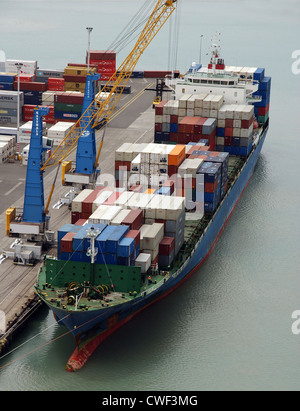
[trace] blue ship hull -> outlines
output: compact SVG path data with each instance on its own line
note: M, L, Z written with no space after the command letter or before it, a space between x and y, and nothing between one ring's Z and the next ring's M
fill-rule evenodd
M49 308L54 312L55 317L59 323L67 327L75 337L77 342L77 348L69 361L67 368L71 370L79 369L91 354L96 347L110 334L126 322L143 309L170 293L198 269L212 250L249 181L253 173L262 148L264 143L268 128L265 128L256 148L253 149L243 167L238 178L226 194L204 232L198 241L190 255L183 263L181 267L172 275L149 289L141 296L131 301L111 307L101 309L92 311L77 312L75 313L66 311L49 304Z

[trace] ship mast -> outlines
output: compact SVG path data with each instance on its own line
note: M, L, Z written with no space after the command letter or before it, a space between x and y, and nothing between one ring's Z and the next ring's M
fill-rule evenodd
M94 227L90 227L92 228L87 232L88 238L90 238L90 246L88 249L86 254L91 257L91 263L94 264L95 262L95 258L98 253L98 249L99 248L95 247L95 240L98 235L99 235L100 231L96 229L96 231Z
M214 75L217 74L223 74L225 69L225 65L224 61L225 60L220 57L221 53L220 38L221 33L216 32L212 40L211 49L211 55L210 64L208 65L209 73Z

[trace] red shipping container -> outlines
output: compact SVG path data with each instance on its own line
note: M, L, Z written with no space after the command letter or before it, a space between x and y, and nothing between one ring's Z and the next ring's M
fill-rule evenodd
M227 146L231 146L232 144L232 138L234 137L230 137L226 136L224 139L224 145Z
M61 252L72 252L72 244L73 238L76 234L77 233L69 232L61 239L60 244L60 248Z
M205 138L208 138L211 151L212 150L216 149L215 148L216 132L216 128L209 136L205 136Z
M233 128L234 122L234 120L232 119L226 119L225 122L225 128Z
M66 82L84 83L86 83L86 76L82 76L78 75L79 76L73 75L64 75L64 79L62 79ZM49 82L48 83L49 85Z
M110 68L115 71L116 71L116 60L90 60L91 62L92 63L97 66L97 69L102 68Z
M162 101L158 104L155 106L155 115L163 115L163 108L167 102L167 100L164 100Z
M90 50L90 59L93 60L115 60L116 58L116 52L113 50Z
M104 189L103 187L97 187L90 195L86 197L82 203L82 214L84 214L88 215L87 219L92 213L92 206L94 201L98 196Z
M179 122L178 127L178 132L181 133L194 133L194 129L196 124L198 123L199 119L198 117L185 117Z
M98 72L101 73L105 74L109 74L111 75L115 73L116 71L115 67L111 66L102 66L102 64L99 64L98 67Z
M249 120L242 120L241 123L241 128L244 129L249 129L252 124L254 120L254 117L253 117Z
M53 78L49 77L48 80L48 85L51 84L63 85L65 81L65 79L63 78Z
M258 107L258 115L261 116L265 116L269 111L269 109L270 103L266 106L268 107ZM250 126L252 124L251 122ZM251 126L247 127L248 128Z
M121 193L122 192L114 192L113 194L109 196L109 197L104 203L104 205L113 205L115 202L119 197Z
M86 213L82 212L81 215L81 219L86 219L87 220L90 216L91 214L90 213Z
M168 173L169 177L170 177L178 173L178 166L174 165L168 165Z
M233 135L233 128L225 128L225 137L232 137Z
M175 238L173 237L163 237L163 238L159 245L159 254L162 255L170 255L173 250L175 246Z
M76 104L81 104L82 106L84 99L84 93L80 93L76 94L67 92L57 92L54 96L54 101L55 103Z
M144 77L147 78L163 78L169 75L173 73L170 71L144 71Z
M20 91L43 91L41 92L47 91L47 84L42 82L20 82ZM16 90L18 89L18 83L19 82L15 81L13 86L15 91Z
M218 180L213 183L207 183L206 181L205 186L205 192L209 193L213 193L217 190L218 186Z
M89 220L85 219L80 219L74 224L77 225L82 226Z
M130 238L134 238L135 246L136 248L140 243L140 231L138 230L129 230L127 234L126 233L125 237Z
M35 80L35 75L29 75L21 74L20 77L20 82L34 82Z
M72 212L71 215L71 224L75 224L81 217L82 219L81 214L82 213L77 212Z
M194 130L195 133L198 134L202 134L203 124L206 122L207 118L201 117L200 117L195 125Z
M129 226L131 230L139 230L141 227L143 223L143 211L140 209L134 209L130 211L130 212L121 223L123 225L127 225Z
M173 142L178 143L178 133L171 132L170 135L170 141Z
M158 132L162 132L162 123L155 123L155 131Z
M109 80L114 81L116 77L114 76L114 72L110 74L101 74L100 72L101 76L100 81L107 81Z
M119 168L124 167L124 161L115 161L115 170L119 170Z
M180 116L176 115L171 115L170 118L170 123L177 124L178 124L178 117Z

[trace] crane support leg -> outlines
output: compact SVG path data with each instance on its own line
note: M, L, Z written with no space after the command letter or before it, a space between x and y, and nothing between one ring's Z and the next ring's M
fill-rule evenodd
M96 169L94 167L96 159L96 148L95 129L91 125L91 117L95 115L96 107L91 106L91 103L95 100L96 84L100 77L100 74L90 74L90 72L87 76L84 99L82 111L83 115L81 121L81 127L85 128L88 123L88 125L84 132L83 132L78 140L76 159L76 173L92 175Z
M44 107L42 108L36 107L34 111L31 138L28 160L23 211L23 221L33 223L42 223L45 221L44 202L44 195L43 172L41 168L43 165L43 116L48 114L49 108Z

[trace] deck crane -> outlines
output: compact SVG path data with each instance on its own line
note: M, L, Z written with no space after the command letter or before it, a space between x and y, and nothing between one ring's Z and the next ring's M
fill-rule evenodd
M90 178L96 171L104 139L104 133L97 152L96 153L95 130L103 128L109 119L140 57L174 11L178 0L158 0L133 49L101 91L108 96L103 102L95 96L95 81L99 80L99 76L88 72L82 114L79 120L75 123L61 143L55 150L46 162L42 164L41 155L41 143L42 117L47 114L39 106L34 110L34 114L31 141L29 152L24 201L23 215L16 221L16 209L12 207L6 211L6 235L23 236L31 241L42 240L47 244L47 239L52 237L52 232L48 230L49 217L47 215L58 174L59 167L63 162L63 175L67 173L70 163L64 161L77 144L76 168L75 172L81 181L90 182ZM52 185L46 207L44 205L44 197L43 174L46 169L57 164L56 176Z

